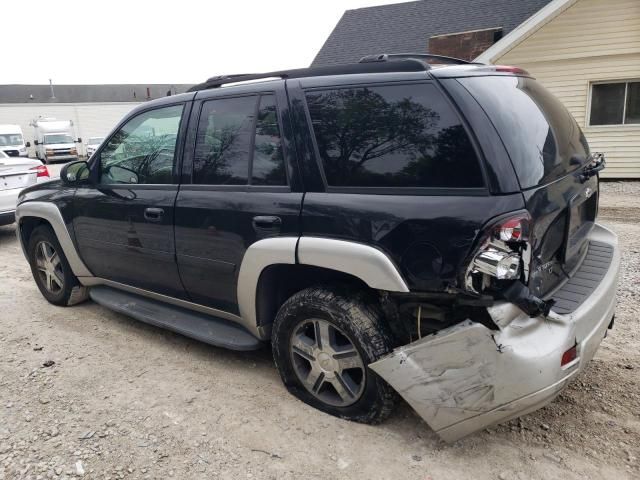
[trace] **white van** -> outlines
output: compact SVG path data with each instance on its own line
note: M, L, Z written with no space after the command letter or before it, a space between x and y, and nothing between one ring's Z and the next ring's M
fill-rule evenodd
M36 156L46 164L53 161L65 161L65 162L78 160L78 150L76 144L81 142L80 138L74 140L73 122L69 120L58 120L54 118L39 118L30 123L34 128L34 143L36 147Z
M29 142L25 143L23 133L19 125L9 124L0 125L0 150L10 157L28 157L27 148L31 146Z

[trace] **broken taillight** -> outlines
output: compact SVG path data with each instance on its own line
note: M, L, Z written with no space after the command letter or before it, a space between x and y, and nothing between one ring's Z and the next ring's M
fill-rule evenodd
M522 211L502 218L492 224L486 229L484 239L474 256L469 266L465 283L467 288L477 293L491 286L491 278L498 280L518 280L523 275L528 277L528 258L524 258L529 251L528 242L531 224L531 218L527 212Z
M523 213L502 221L494 227L494 234L496 238L505 242L520 242L527 241L529 236L530 217L527 213Z

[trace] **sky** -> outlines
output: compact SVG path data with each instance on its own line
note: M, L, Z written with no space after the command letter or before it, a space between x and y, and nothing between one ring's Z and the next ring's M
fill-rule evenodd
M0 64L0 84L22 83L29 84L43 84L52 79L55 84L158 83L197 83L215 75L267 71L308 66L335 26L345 10L399 2L392 0L224 0L181 0L167 1L127 0L4 0L0 36L2 40L4 59Z

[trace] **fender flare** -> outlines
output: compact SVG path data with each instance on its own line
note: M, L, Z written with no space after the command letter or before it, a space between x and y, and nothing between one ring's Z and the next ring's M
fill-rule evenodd
M85 277L92 277L93 275L81 259L77 251L60 210L54 203L46 202L33 201L19 204L16 210L17 235L24 253L27 257L26 246L23 242L20 220L25 217L31 217L40 218L47 221L52 227L67 260L75 276L80 278Z
M258 283L263 270L270 266L280 264L294 264L318 266L353 275L374 289L398 292L409 292L409 288L395 265L384 252L371 246L355 242L317 237L278 237L260 240L250 245L245 254L240 267L237 286L237 301L243 326L264 339L268 336L268 331L258 325L256 300Z

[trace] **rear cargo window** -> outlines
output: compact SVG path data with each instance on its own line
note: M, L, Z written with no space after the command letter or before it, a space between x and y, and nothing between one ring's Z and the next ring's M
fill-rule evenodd
M347 88L307 92L306 97L319 152L328 185L335 187L467 188L483 187L483 179L478 160L465 130L455 112L432 84Z
M589 154L587 142L579 126L564 106L550 93L535 80L523 77L495 77L465 77L459 80L476 99L487 113L501 137L510 156L522 188L528 188L547 183L561 177L577 168L585 162Z

